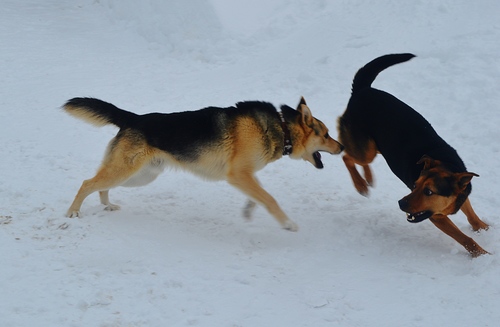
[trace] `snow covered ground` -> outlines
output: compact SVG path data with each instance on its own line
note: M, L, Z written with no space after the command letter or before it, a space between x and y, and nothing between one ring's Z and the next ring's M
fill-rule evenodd
M500 117L500 30L498 1L407 1L245 0L201 0L179 1L87 0L67 1L3 0L0 12L0 157L0 326L242 326L497 326L500 319L500 238L498 216L499 201ZM326 169L316 170L308 163L283 158L260 171L258 178L300 228L299 233L284 232L266 211L259 207L252 222L245 222L240 215L246 197L223 182L209 182L180 171L168 171L148 187L112 189L109 197L123 208L116 212L104 212L96 194L84 201L82 218L71 219L63 217L83 179L93 176L108 142L117 130L113 127L96 128L63 113L59 106L74 96L95 96L137 113L194 110L210 105L228 106L242 100L262 100L294 106L303 94L314 114L328 125L335 136L336 117L342 113L350 94L351 82L356 70L375 57L392 52L413 52L419 57L383 72L373 85L394 94L422 113L445 139L457 149L470 170L481 175L473 180L472 203L478 215L492 226L487 232L473 233L460 212L452 220L493 255L472 259L459 244L439 231L428 221L415 225L406 222L405 214L398 209L397 200L408 192L379 156L373 166L377 184L368 199L356 194L340 156L323 156Z

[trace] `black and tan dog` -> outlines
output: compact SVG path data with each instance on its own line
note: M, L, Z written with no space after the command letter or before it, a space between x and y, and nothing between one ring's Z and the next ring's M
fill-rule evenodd
M358 192L364 195L368 195L368 186L373 185L373 177L369 165L378 153L382 154L393 173L411 189L411 193L399 201L400 210L407 212L407 221L415 223L429 218L434 225L461 244L473 257L488 253L471 238L462 233L447 216L462 209L474 231L488 228L487 224L480 220L473 210L468 197L471 191L471 178L477 174L469 172L455 150L442 139L422 116L406 104L386 92L372 88L371 84L379 73L390 66L409 60L415 56L411 54L392 54L377 58L359 70L355 76L352 87L352 94L345 112L338 120L339 140L345 147L343 159ZM357 170L355 164L361 165L364 172L364 179Z
M272 104L264 102L239 102L235 107L225 108L210 107L196 111L165 114L155 113L139 115L120 109L109 103L94 98L75 98L68 101L62 108L70 114L98 126L113 124L120 128L119 133L110 142L103 161L95 177L84 181L67 213L68 218L80 216L80 209L85 197L99 190L100 200L107 210L118 210L118 206L110 203L108 195L109 189L119 186L142 186L151 182L168 166L178 167L211 180L226 180L247 195L250 199L244 211L245 217L249 218L256 203L263 205L285 229L295 231L298 227L282 210L273 197L261 187L253 174L268 164L288 154L293 159L301 158L312 163L318 169L323 168L319 150L338 155L342 150L342 146L329 136L327 127L320 121L313 117L303 97L296 110L284 105L279 113Z

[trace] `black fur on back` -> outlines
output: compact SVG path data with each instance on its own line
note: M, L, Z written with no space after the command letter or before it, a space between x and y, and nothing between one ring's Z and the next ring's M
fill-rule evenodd
M234 106L225 108L213 107L208 107L200 110L170 113L151 113L140 115L124 110L104 101L92 98L75 98L68 101L65 105L66 110L73 112L78 116L98 125L113 124L120 128L118 138L127 130L139 131L150 145L170 153L181 160L195 161L203 151L209 151L227 141L233 134L239 118L250 117L261 130L262 139L257 141L265 143L271 151L278 153L283 149L271 149L270 145L282 142L283 136L280 119L276 108L271 104L266 102L252 101L239 102Z
M259 121L264 133L268 125L275 125L279 118L276 108L272 104L265 102L250 101L237 103L236 106L224 108L214 107L209 107L199 110L165 114L159 113L152 113L138 116L137 122L133 128L142 132L150 145L181 157L185 160L194 160L207 146L215 146L225 140L230 134L235 125L237 117L247 116Z

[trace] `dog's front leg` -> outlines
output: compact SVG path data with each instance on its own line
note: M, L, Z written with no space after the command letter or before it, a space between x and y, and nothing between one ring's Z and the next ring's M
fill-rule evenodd
M251 220L252 217L257 205L258 204L251 199L248 199L248 200L243 210L243 216L247 221ZM257 178L254 176L255 181L260 185L261 185Z
M233 172L229 174L227 179L229 183L243 192L250 197L252 203L254 201L265 207L271 215L273 215L283 228L292 231L297 231L298 227L296 223L289 219L279 206L275 199L261 187L252 174L245 172Z
M483 222L477 215L474 211L471 205L469 198L467 198L467 199L464 203L461 208L462 212L467 216L468 221L471 225L473 230L476 231L483 229L483 230L487 230L489 227L489 225Z
M489 254L471 238L462 233L458 227L446 216L442 215L435 215L430 218L431 222L438 228L446 234L453 238L465 248L473 257L477 257L484 254Z
M245 219L249 220L253 217L252 216L257 204L253 201L250 199L249 199L243 210L243 215Z

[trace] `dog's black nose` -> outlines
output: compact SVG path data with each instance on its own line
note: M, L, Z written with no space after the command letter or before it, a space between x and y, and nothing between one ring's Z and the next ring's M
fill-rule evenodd
M404 198L398 201L399 206L402 211L406 211L408 209L408 205L409 205L407 200L405 199L407 198Z

